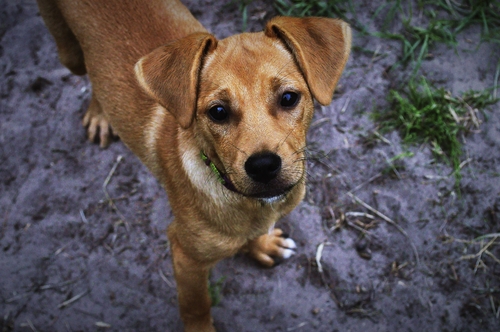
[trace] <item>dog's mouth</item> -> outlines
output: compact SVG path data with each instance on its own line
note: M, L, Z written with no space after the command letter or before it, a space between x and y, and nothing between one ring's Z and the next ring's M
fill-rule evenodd
M259 191L247 194L246 196L257 199L265 201L270 201L272 202L279 201L285 198L288 193L295 187L296 183L291 185L284 187L277 185L269 185L267 189L262 188L258 188Z
M201 152L201 158L210 169L218 181L220 183L227 189L243 196L259 200L266 203L272 203L283 200L286 196L297 184L300 180L291 184L285 182L278 179L274 179L265 183L254 182L247 185L242 185L236 186L229 176L218 168L205 153Z

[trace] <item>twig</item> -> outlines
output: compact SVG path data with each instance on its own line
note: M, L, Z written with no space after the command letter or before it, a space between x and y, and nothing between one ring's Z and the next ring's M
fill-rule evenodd
M323 269L321 264L321 260L322 254L325 244L324 242L323 242L319 244L316 253L316 257L315 257L319 273L323 273Z
M375 219L375 216L371 215L367 213L359 212L347 212L346 211L345 216L360 217L365 217L371 219Z
M378 238L369 232L364 228L360 226L355 223L350 222L349 220L345 219L344 221L348 226L353 228L357 230L366 236L371 237L378 239ZM359 212L346 212L344 217L363 217L371 219L375 219L375 216L372 215L367 213Z
M315 127L317 127L323 124L323 123L330 122L331 120L331 118L327 117L323 118L317 120L310 125L310 127L311 129Z
M293 331L301 328L308 324L307 322L303 322L294 327L287 328L287 331Z
M460 163L459 168L460 170L467 164L472 161L472 158L469 158Z
M172 288L176 288L175 287L168 279L164 274L161 268L159 268L159 274L162 280L166 283L167 283L168 286Z
M371 70L372 66L373 66L374 62L380 58L380 54L379 52L381 48L381 47L380 43L375 50L370 61L370 63L368 67L368 70Z
M72 241L69 242L65 244L61 247L55 251L54 255L56 256L60 254L64 249L72 243L74 242Z
M111 328L112 326L110 324L100 321L99 321L94 324L98 327L105 328Z
M83 210L81 208L80 210L80 214L82 221L86 224L88 224L88 221Z
M340 112L341 113L345 113L345 111L346 111L351 99L351 98L349 95L346 99L346 100Z
M486 250L485 253L486 254L492 258L496 263L500 264L500 260L492 253L488 250Z
M460 120L453 108L452 109L451 105L448 105L448 107L449 111L457 124L461 123L460 122Z
M29 292L24 292L26 293L16 295L6 300L5 299L5 303L10 303L23 298L29 296Z
M490 238L494 237L495 238L500 237L500 233L492 233L484 235L478 237L473 240L474 241L478 241L486 238Z
M497 96L498 85L500 70L500 60L497 65L497 69L495 75L494 81L493 96L493 100L496 100Z
M51 289L53 288L60 287L74 283L80 279L81 279L82 274L80 276L74 279L69 280L58 284L46 284L41 286L40 289L43 290Z
M32 330L34 332L38 332L38 331L34 326L30 319L28 319L27 322L29 326Z
M70 299L59 304L58 308L62 308L67 306L75 302L84 296L88 293L90 292L87 290L77 295Z
M126 220L124 216L119 210L107 191L107 186L109 183L118 165L124 157L121 155L119 155L114 165L113 166L104 182L102 187L107 200L108 200L109 204L116 212L120 218L121 220L125 225L125 226L128 233L130 231L128 222Z
M483 253L486 253L493 257L493 258L496 262L500 261L490 252L487 249L497 240L498 236L496 236L491 240L483 247L481 249L478 253L471 255L467 255L463 256L460 258L461 260L472 259L477 257L477 259L474 270L474 274L476 273L478 269L481 264L485 267L487 266L482 261L482 257Z
M370 237L372 236L376 238L376 237L365 229L353 223L352 223L346 219L345 221L346 225L355 229L362 233L364 235Z
M476 115L476 110L472 108L469 104L462 100L462 101L466 107L470 115L471 120L477 129L478 128L480 127L480 122Z
M409 240L411 246L412 246L417 264L418 265L420 265L420 262L418 253L416 247L411 239L405 230L388 217L383 214L367 204L360 199L356 196L351 193L347 193L347 195L356 201L356 202L372 212L376 215L381 218L385 221L392 225Z
M118 165L121 161L123 158L120 154L117 158L117 159L109 173L104 182L102 187L106 197L111 204L112 200L110 196L107 191L107 188L106 188L110 181Z
M392 143L378 132L379 131L375 130L374 129L373 134L376 136L385 143L389 145L392 145Z
M350 195L354 192L373 181L382 175L382 172L380 172L366 181L360 184L345 194L342 195L342 197L345 195Z

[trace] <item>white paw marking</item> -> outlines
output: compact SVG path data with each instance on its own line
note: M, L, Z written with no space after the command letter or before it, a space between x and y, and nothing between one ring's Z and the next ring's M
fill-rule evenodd
M295 253L295 251L291 249L284 249L283 252L283 259L287 259L294 255Z
M289 249L296 249L297 247L297 246L294 240L290 238L286 238L284 241L285 243L285 247Z

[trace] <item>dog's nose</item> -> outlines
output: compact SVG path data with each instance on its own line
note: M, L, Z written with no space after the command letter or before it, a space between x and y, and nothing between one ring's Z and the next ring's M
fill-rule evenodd
M249 177L253 179L254 181L262 183L266 183L270 181L275 178L278 174L281 168L281 158L277 155L271 152L260 152L250 156L245 163L245 169Z

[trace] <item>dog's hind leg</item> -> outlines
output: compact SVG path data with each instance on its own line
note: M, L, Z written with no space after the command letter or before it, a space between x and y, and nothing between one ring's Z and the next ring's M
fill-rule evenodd
M257 238L248 242L242 249L243 252L246 252L252 257L265 266L271 267L277 264L280 260L289 258L295 254L296 244L291 238L287 238L283 233L282 230L276 228L271 230L268 234L264 234Z
M85 75L86 71L84 55L79 42L68 25L55 0L37 0L41 16L42 16L45 23L55 40L58 50L59 58L62 64L68 68L73 74L80 75Z

